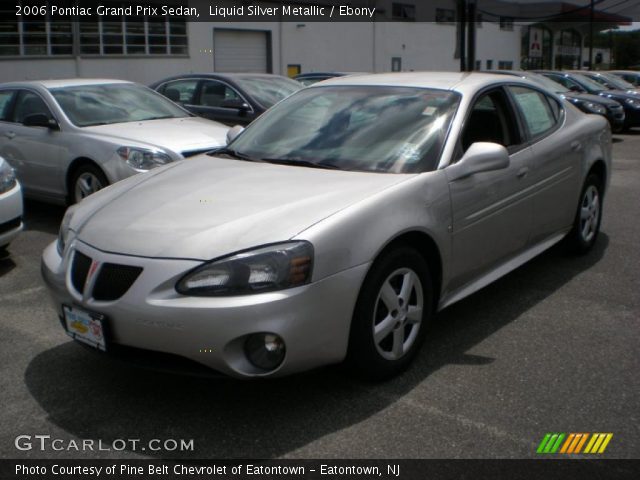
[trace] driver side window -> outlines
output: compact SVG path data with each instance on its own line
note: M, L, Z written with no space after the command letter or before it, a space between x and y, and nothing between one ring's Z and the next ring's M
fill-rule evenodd
M21 91L16 102L13 113L13 122L18 123L24 123L24 119L28 116L36 114L43 114L52 119L53 117L48 107L42 98L38 95L32 92L26 91Z
M213 107L220 107L225 108L224 102L230 100L240 100L241 98L237 92L228 86L220 82L212 80L208 80L203 82L200 93L200 98L198 104L202 106Z
M476 100L465 123L461 139L461 145L463 154L474 142L488 142L497 143L508 148L520 144L520 138L516 120L510 107L505 93L501 88L487 92Z

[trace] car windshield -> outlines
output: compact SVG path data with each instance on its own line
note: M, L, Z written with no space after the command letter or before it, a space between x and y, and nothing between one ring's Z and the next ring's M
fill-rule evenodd
M73 124L80 127L171 118L187 117L189 114L165 98L149 89L140 85L124 83L84 85L55 88L50 90L52 94L64 112Z
M561 84L543 75L532 73L528 73L525 78L529 79L541 85L548 90L557 93L566 93L571 91Z
M459 95L449 91L407 87L371 86L327 86L306 88L285 100L256 120L247 130L228 146L228 150L243 158L323 168L335 168L345 170L398 173L416 173L435 169L452 119L459 103Z
M607 89L604 86L584 75L575 73L577 74L572 74L572 77L586 89L590 92L600 92Z
M617 89L624 90L635 89L636 87L632 84L621 78L615 75L602 73L602 77L606 80L606 82L612 86Z
M238 84L261 105L266 108L269 108L280 101L304 87L301 83L287 78L281 77L240 76L235 79Z

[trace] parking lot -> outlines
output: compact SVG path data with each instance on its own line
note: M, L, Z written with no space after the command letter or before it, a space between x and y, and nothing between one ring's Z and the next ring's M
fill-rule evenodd
M640 293L640 129L628 134L614 137L614 170L598 243L588 256L575 258L555 247L504 278L441 313L415 363L403 376L379 385L358 381L334 367L280 380L260 382L202 379L140 370L89 352L69 340L60 326L40 277L40 253L56 236L64 208L33 202L26 203L26 230L10 248L11 256L0 261L0 390L0 451L3 458L130 458L151 456L212 458L531 458L545 432L613 432L606 458L633 458L640 450L640 348ZM63 439L99 439L108 444L115 439L194 439L193 452L71 451L17 451L13 445L17 435L47 435Z

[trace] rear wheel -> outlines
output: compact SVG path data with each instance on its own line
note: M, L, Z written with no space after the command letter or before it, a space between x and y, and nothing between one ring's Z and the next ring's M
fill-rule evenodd
M602 181L596 174L590 174L587 178L583 187L572 230L567 238L569 246L573 251L579 254L585 254L592 248L596 241L599 231L602 214Z
M433 294L431 279L426 261L417 251L412 248L403 246L391 251L376 261L364 282L358 299L351 327L347 362L355 370L358 375L373 379L385 379L400 373L408 366L417 352L424 338L428 321L432 315Z
M74 172L70 186L69 199L69 203L77 203L88 196L109 185L109 183L105 175L100 168L91 164L83 164Z

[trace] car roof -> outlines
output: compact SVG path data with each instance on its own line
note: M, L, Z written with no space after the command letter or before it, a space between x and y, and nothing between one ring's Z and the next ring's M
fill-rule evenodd
M491 85L497 81L506 82L505 75L499 74L472 72L404 72L400 73L386 73L346 76L332 78L321 83L312 85L307 88L321 88L331 85L387 86L400 86L430 88L460 91L473 91ZM520 82L531 86L531 82L513 75L508 81Z
M113 79L100 79L78 78L73 79L62 79L40 80L20 81L3 83L2 86L24 87L29 86L38 86L48 88L46 89L72 86L93 85L115 84L119 83L124 84L134 83L128 81Z
M265 73L245 73L241 72L235 73L218 73L215 72L211 73L192 73L180 75L176 75L162 80L157 83L163 83L169 80L172 80L184 78L226 78L230 79L237 78L288 78L281 75Z

